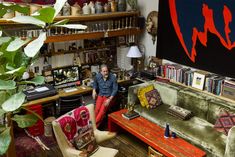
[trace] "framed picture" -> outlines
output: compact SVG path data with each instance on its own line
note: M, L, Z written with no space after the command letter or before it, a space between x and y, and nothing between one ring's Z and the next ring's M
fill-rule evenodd
M125 36L119 36L118 39L118 45L126 45L126 40Z
M148 157L163 157L163 154L160 153L155 150L151 147L149 145L148 150Z
M193 80L192 85L192 87L202 90L203 90L204 87L205 75L197 72L194 72Z

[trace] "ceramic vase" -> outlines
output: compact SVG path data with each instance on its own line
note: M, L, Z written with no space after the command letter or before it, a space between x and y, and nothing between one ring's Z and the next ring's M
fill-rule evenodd
M164 137L167 138L171 137L170 136L170 131L169 124L167 122L165 129Z

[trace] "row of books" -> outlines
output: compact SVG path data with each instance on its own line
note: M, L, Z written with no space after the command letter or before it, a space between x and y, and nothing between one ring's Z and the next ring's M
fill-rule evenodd
M170 80L174 82L178 82L186 85L201 89L214 94L217 95L221 95L228 98L235 100L235 80L230 79L226 79L226 77L215 74L200 70L193 70L190 68L184 67L178 64L163 64L165 65L160 65L158 69L158 73L160 76Z
M159 73L161 77L162 76L170 80L174 80L173 81L182 83L188 86L191 86L192 84L193 79L193 75L194 71L192 69L183 67L181 65L175 64L164 64L166 65L161 65L159 69Z

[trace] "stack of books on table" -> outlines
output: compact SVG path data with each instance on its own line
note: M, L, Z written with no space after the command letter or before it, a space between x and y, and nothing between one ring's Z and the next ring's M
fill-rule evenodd
M127 112L122 114L122 116L126 119L130 120L140 116L139 113L138 113L134 111L127 111Z

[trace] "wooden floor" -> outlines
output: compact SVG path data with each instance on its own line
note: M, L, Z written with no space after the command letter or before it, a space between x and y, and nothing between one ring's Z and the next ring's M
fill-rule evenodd
M136 138L132 135L128 133L123 133L116 136L116 137L110 140L104 142L99 145L103 146L118 149L119 151L119 152L116 157L147 157L148 150L148 146L144 143Z

